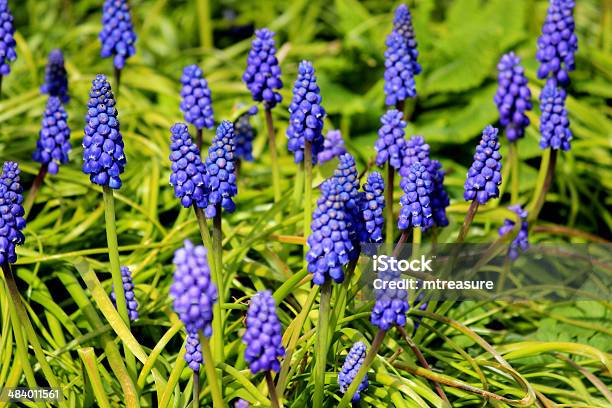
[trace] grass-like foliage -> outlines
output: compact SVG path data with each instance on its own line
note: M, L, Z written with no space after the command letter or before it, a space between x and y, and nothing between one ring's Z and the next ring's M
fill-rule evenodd
M130 0L134 37L121 57L106 44L107 58L100 58L103 0L7 0L13 16L16 61L9 61L10 73L0 77L0 162L18 162L24 202L16 204L8 186L0 186L1 234L15 227L20 205L25 206L25 244L16 247L16 261L4 262L0 290L0 387L60 387L64 397L41 405L68 407L137 407L256 406L319 407L326 406L465 407L469 406L608 407L612 405L612 310L609 299L556 302L533 296L520 302L494 300L416 303L413 297L399 315L370 318L375 301L362 286L368 260L354 244L371 234L376 242L422 244L463 242L496 245L516 237L511 256L521 262L522 245L597 243L602 258L612 235L612 145L612 8L609 1L577 0L574 12L578 49L568 85L561 90L572 135L570 150L541 150L540 95L547 81L538 77L537 42L549 3L544 0L409 0L420 68L412 65L410 84L417 97L385 106L385 49L410 62L417 51L401 52L403 37L398 34L390 47L384 40L393 28L395 2L366 0L222 0ZM97 150L84 133L86 117L97 117L95 132L103 132L107 116L89 95L96 74L104 74L113 88L122 141L109 144L124 151L126 162L120 177L112 168L94 184L82 170L84 138L89 152ZM499 58L512 51L520 58L532 102L524 137L509 143L495 101ZM273 30L283 87L255 102L243 78L256 28ZM394 107L403 112L405 142L415 149L415 158L377 163L375 144L381 133L380 116ZM32 159L42 127L51 132L50 115L63 119L66 110L70 137L69 160ZM487 151L492 177L486 191L464 198L467 169L483 166L473 162L475 148L488 124L486 142L501 145ZM48 54L57 47L63 52L69 90L47 107L49 87L41 94ZM307 265L324 251L315 235L337 221L347 252L324 265ZM173 160L190 160L193 168L206 172L198 191L171 187L171 135ZM308 115L321 114L313 127L293 102L309 98L292 95L298 73L314 95ZM354 158L317 156L330 129L342 132L336 156L347 151ZM177 122L186 122L195 146L180 150L191 142ZM345 194L370 179L366 193ZM287 129L291 123L294 147L288 151ZM193 98L206 93L206 102L197 109ZM240 146L231 137L233 130L243 131ZM405 231L396 229L400 213L405 215ZM611 272L610 254L598 267ZM195 71L181 80L184 68L195 64ZM411 135L422 135L430 151L418 151L423 141ZM260 345L271 352L263 357L257 354Z

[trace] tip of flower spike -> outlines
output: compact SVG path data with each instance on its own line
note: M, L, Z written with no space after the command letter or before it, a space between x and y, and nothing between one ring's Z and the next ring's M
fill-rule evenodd
M233 123L227 120L223 120L219 126L217 127L216 134L218 137L222 137L229 136L233 135Z
M262 28L255 31L255 33L256 37L262 40L267 40L272 39L275 35L275 33L267 28Z
M49 63L54 64L62 64L64 63L64 59L63 52L59 49L57 48L52 50L49 54L48 59Z
M313 74L315 70L311 62L307 60L302 60L299 64L298 70L300 74L305 75L309 74Z

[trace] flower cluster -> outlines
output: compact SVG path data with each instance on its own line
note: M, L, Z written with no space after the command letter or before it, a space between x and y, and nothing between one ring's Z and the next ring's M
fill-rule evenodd
M228 212L233 212L235 209L235 204L232 199L237 193L235 169L234 142L234 128L232 123L228 121L224 121L217 127L216 134L209 149L205 164L206 168L206 173L204 176L204 181L209 190L208 205L206 209L206 217L213 218L217 213L216 205L220 204L222 208Z
M398 223L398 229L403 230L413 227L420 227L423 231L433 226L432 210L430 201L430 197L433 191L433 185L430 174L426 167L419 162L415 162L409 168L408 176L404 178L403 187L404 194L400 200L401 208Z
M44 94L48 94L59 98L63 103L67 103L70 99L68 95L68 82L67 73L64 64L64 57L62 51L58 49L55 49L50 52L45 70L45 82L41 87L41 92Z
M388 162L393 168L398 169L402 166L403 154L406 142L404 136L404 129L407 124L402 118L402 113L394 109L387 111L381 118L382 125L378 132L378 138L375 143L375 150L377 151L376 164L381 167Z
M520 58L515 55L513 51L503 55L497 66L498 72L498 87L494 99L500 115L500 124L506 127L506 136L511 143L524 136L525 128L529 125L530 121L525 112L532 109L531 98L531 93L527 85L527 80L523 68L520 64Z
M214 126L214 122L211 98L211 93L207 82L203 77L203 71L195 64L184 68L181 80L182 88L180 93L181 99L180 108L184 115L185 121L193 125L198 129L206 128L211 130Z
M242 78L250 91L254 100L259 102L263 101L267 109L270 109L282 101L282 97L278 91L283 85L281 78L281 70L276 55L276 50L274 37L274 33L268 29L264 28L256 31L252 46L247 59L247 68Z
M362 237L362 242L377 243L382 242L382 232L384 221L383 211L385 206L384 191L385 187L383 178L379 172L373 172L369 174L366 182L363 187L364 193L361 203L361 213L364 223Z
M17 259L14 246L23 244L25 240L22 230L25 228L24 210L22 206L23 198L19 175L20 171L16 162L4 162L0 179L0 264L9 263L14 263Z
M182 123L177 123L170 129L171 133L170 156L172 172L170 176L170 184L174 187L174 191L176 198L180 199L182 205L187 208L195 204L199 208L206 208L208 204L208 190L205 184L205 179L206 169L200 157L200 152L190 135L186 124Z
M192 369L195 373L199 372L200 366L203 362L203 357L200 344L199 337L197 332L190 332L187 336L185 347L186 351L184 358L190 369Z
M467 178L464 187L464 197L466 201L477 200L479 204L483 204L487 203L489 199L499 197L499 186L501 183L501 154L499 153L500 145L498 139L498 129L489 125L483 130L481 140L473 157L474 161L467 173Z
M88 110L86 117L86 125L84 130L83 147L83 165L82 169L85 174L89 174L91 182L103 186L108 186L113 189L119 189L122 185L119 175L123 173L126 162L124 151L124 145L117 116L117 111L115 107L116 102L109 83L104 75L98 74L92 83L92 87L89 93Z
M67 114L61 103L60 98L52 96L48 100L42 121L36 148L32 156L34 160L48 167L48 172L55 175L59 169L59 165L67 163L69 159L68 155L71 149L70 138L70 129L67 123Z
M330 161L335 157L337 157L347 152L345 147L343 138L340 130L329 130L325 136L323 146L323 150L318 153L317 159L318 163L322 164L326 162Z
M386 96L385 101L387 105L392 106L408 98L412 98L416 96L416 86L414 76L413 68L415 61L413 61L405 40L400 34L393 32L387 36L386 43L387 48L384 54L385 59L384 86L384 91Z
M338 166L334 172L333 177L337 182L340 187L341 197L344 203L344 210L347 216L347 220L349 231L349 239L351 240L353 248L349 253L349 260L355 260L359 255L359 246L361 238L363 235L363 220L361 212L363 193L359 191L360 186L359 177L354 158L348 152L339 157L339 162Z
M288 150L294 153L294 162L301 163L304 159L305 142L310 142L312 145L312 162L317 163L318 153L323 150L324 140L322 133L323 125L323 120L326 114L321 104L320 90L316 81L315 71L310 61L302 61L299 65L298 76L293 89L293 98L289 107L290 116L289 125L286 132L288 139Z
M359 341L352 346L343 364L338 376L338 383L340 387L340 391L344 394L348 389L359 371L364 362L366 354L366 347L363 342ZM369 386L367 372L363 379L353 397L351 402L356 402L360 400L360 392L366 389Z
M106 0L103 7L102 30L99 34L99 38L102 46L101 53L102 58L114 57L113 63L116 69L123 69L126 60L130 57L135 54L135 48L136 36L133 29L130 12L128 5L127 0Z
M371 323L383 330L388 330L395 325L403 327L406 323L406 314L409 310L408 293L406 289L396 289L397 285L390 285L395 288L391 289L388 284L381 289L376 289L375 294L376 300L370 316ZM401 278L401 273L397 270L390 268L388 270L378 272L378 278L385 282L398 282Z
M578 48L578 43L576 35L574 32L575 26L573 11L576 3L572 0L551 0L547 13L546 19L542 28L542 33L537 42L538 51L537 49L536 57L540 64L537 74L538 78L543 79L550 76L558 81L561 85L565 85L569 84L569 76L568 72L575 69L574 55Z
M540 131L541 135L540 146L542 149L549 148L566 151L570 150L570 141L572 138L572 133L569 127L570 124L565 106L566 94L565 90L557 86L555 79L548 79L540 95L540 107L541 111L540 124Z
M173 282L170 289L170 294L174 299L174 309L185 326L188 333L196 333L201 330L206 337L210 337L212 333L213 306L217 299L217 289L210 276L210 270L207 257L207 251L202 245L194 246L189 240L185 240L183 247L175 251L173 262L175 267Z
M17 57L15 50L16 42L14 38L14 34L13 17L8 6L8 0L0 0L0 77L8 75L10 72L9 62L14 61Z
M518 204L507 207L508 209L516 213L520 219L521 224L518 233L511 243L508 251L508 255L511 260L515 260L519 257L519 252L524 252L529 248L528 233L528 223L527 218L529 213ZM511 232L515 227L515 220L505 219L502 227L500 227L498 231L500 236L503 236Z
M139 317L137 309L138 308L138 304L136 300L134 290L134 286L130 270L127 267L123 266L120 268L122 279L124 292L128 314L130 321L134 321ZM116 308L116 295L113 289L110 295L111 299Z
M249 108L249 110L240 116L235 123L235 155L237 159L243 159L249 161L253 161L252 150L252 144L255 137L255 131L250 122L250 117L258 113L258 107L254 105Z
M431 160L430 159L430 146L425 141L424 137L419 135L413 135L405 143L402 155L402 164L399 170L399 173L402 178L399 185L403 187L404 179L409 176L411 165L416 162L423 164L427 168L429 169Z
M344 278L343 266L349 262L349 255L354 249L349 236L350 232L350 223L349 216L345 211L346 199L342 197L343 192L342 188L336 179L331 178L321 184L321 196L317 202L317 206L313 213L313 218L311 226L311 233L307 239L308 250L306 257L308 271L313 274L313 283L320 285L324 284L327 279L331 278L337 283L343 282Z
M270 291L261 291L253 296L250 303L246 319L246 324L247 328L242 340L246 345L245 355L245 359L248 364L250 369L253 374L263 371L279 371L280 367L279 358L284 357L285 351L282 345L282 328L276 313L275 301Z
M418 57L417 42L416 42L414 29L412 23L412 17L410 12L408 6L404 4L400 4L395 11L393 23L394 31L402 36L406 42L406 46L411 58L412 67L411 68L413 75L417 75L421 73L422 69L420 65L417 61Z

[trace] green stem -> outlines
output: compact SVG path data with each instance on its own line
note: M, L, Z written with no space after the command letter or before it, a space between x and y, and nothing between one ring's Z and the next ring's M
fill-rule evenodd
M303 204L302 199L305 191L304 182L305 175L304 166L303 162L299 164L296 173L295 180L293 197L294 209L294 214L297 214L303 211Z
M219 316L220 323L217 324L220 326L220 334L215 336L214 351L216 360L222 362L224 361L223 335L224 333L224 312L220 305L224 300L225 294L224 288L222 254L222 208L220 203L217 203L215 216L213 222L212 240L215 271L219 296L217 312Z
M194 371L193 372L193 399L192 408L200 407L199 406L199 394L200 390L199 381L199 376L198 372Z
M422 240L422 233L421 228L417 227L413 227L413 236L412 245L413 243L412 250L412 257L417 256L415 255L419 252L419 248Z
M383 341L386 333L384 330L379 330L376 335L361 367L337 407L338 408L346 408L349 404L358 388L374 360Z
M310 228L312 217L312 179L313 177L312 172L313 168L312 163L312 143L305 140L304 161L305 186L304 205L304 225L303 234L306 241L310 233ZM304 255L308 248L304 245Z
M122 70L116 67L114 67L114 95L116 99L118 99L120 92L120 86L121 74Z
M2 89L3 75L0 75L0 99L2 95Z
M479 205L478 201L473 200L470 204L468 211L466 215L457 239L457 243L462 243L465 239L469 230L471 224L475 216L478 209Z
M407 230L402 230L400 237L397 244L396 245L392 255L395 259L399 255L402 249L402 246L407 242L408 238L409 235Z
M332 290L331 280L329 278L321 287L321 292L319 310L319 321L317 327L316 350L315 373L314 408L321 408L323 405L324 391L325 373L327 354L328 329L330 313L330 305Z
M537 219L544 203L547 192L550 187L555 170L557 157L557 150L551 149L547 149L544 154L541 162L540 173L538 177L538 183L534 192L533 200L529 212L528 221L531 222Z
M199 24L199 28L200 44L203 48L208 49L212 48L213 42L213 36L212 23L210 9L210 5L208 0L197 0L197 11Z
M200 333L200 339L204 362L204 366L213 402L213 408L220 408L224 407L222 394L215 368L215 361L213 358L210 347L210 343L208 339Z
M277 393L275 385L270 371L266 371L265 376L266 382L268 387L270 399L272 407L273 408L280 408L281 406Z
M38 173L33 183L27 196L23 206L25 214L26 220L29 218L31 210L38 192L43 182L48 170L48 165L46 164L41 165Z
M511 169L512 173L511 177L512 181L511 188L511 203L518 203L519 196L520 176L520 170L519 166L520 164L518 155L517 142L512 142L509 147L509 151L511 163Z
M397 326L398 330L405 340L417 358L422 367L428 370L431 370L431 368L415 342L413 340L408 334L403 327ZM436 391L442 400L444 400L450 407L450 403L445 393L438 382L434 382L434 386L436 389Z
M280 201L282 195L281 191L279 166L278 163L276 145L276 139L271 110L268 108L265 109L265 114L269 143L272 176L272 180L274 196L274 202L276 203Z
M115 208L113 190L107 186L103 186L103 197L105 208L105 217L107 242L109 253L109 260L112 277L113 289L115 293L117 309L119 314L129 330L130 325L120 266L115 215ZM127 368L133 381L136 376L136 365L134 355L130 352L128 347L124 343L124 349Z
M387 161L386 170L385 200L386 218L386 242L389 246L393 243L394 239L394 229L393 200L394 178L395 169Z

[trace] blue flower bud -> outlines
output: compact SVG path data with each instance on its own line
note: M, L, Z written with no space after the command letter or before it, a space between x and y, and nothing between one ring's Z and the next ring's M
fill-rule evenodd
M23 199L22 194L23 190L20 183L20 170L16 162L6 161L3 165L2 172L0 175L0 264L16 262L17 258L15 251L15 246L24 244L25 238L22 232L26 224L24 217L24 210L22 205Z
M509 141L513 142L524 136L525 129L530 123L529 118L524 113L532 109L531 98L531 93L527 85L528 81L524 73L524 69L520 65L520 59L513 52L503 55L497 67L498 71L498 88L494 100L497 106L500 116L500 124L506 128L506 136Z
M13 24L13 17L9 8L8 7L8 0L0 0L0 77L7 76L10 72L9 62L16 60L17 56L15 49L16 43L14 36L15 30Z
M181 98L180 108L184 115L185 121L192 124L198 129L204 129L202 128L212 129L214 125L213 111L211 99L211 93L207 82L203 77L203 71L195 64L184 68L181 79L182 87L180 94Z
M33 154L33 160L48 166L48 172L55 175L59 169L59 165L67 163L69 159L68 155L71 149L70 138L70 129L67 123L67 114L62 105L59 98L52 96L47 103L43 118L35 152Z
M403 154L406 143L404 136L404 130L407 124L402 118L402 113L394 109L386 112L381 118L382 125L378 132L378 138L374 145L377 152L376 163L381 168L385 163L389 162L394 169L398 169L402 166L403 158Z
M354 343L346 357L338 376L338 383L340 387L340 391L345 394L364 362L366 354L366 345L361 341ZM352 402L356 402L360 400L360 392L366 389L369 386L367 372L362 381L359 385L352 399Z
M467 178L464 187L464 197L466 201L477 200L479 204L486 204L490 198L499 198L499 186L502 180L501 175L501 171L502 165L501 161L500 146L498 139L498 129L489 125L483 130L481 140L474 155L474 161L467 174Z
M377 172L372 172L368 177L366 182L363 187L364 191L363 199L361 203L361 214L363 218L363 228L362 241L370 243L379 243L383 240L382 235L384 220L383 212L385 207L385 203L384 192L385 186L383 178L381 174Z
M433 184L430 173L424 165L419 162L415 162L409 168L408 176L402 180L402 187L404 194L400 200L401 208L397 227L401 230L405 230L411 227L418 227L425 231L433 225L432 211L430 197L433 191Z
M172 172L170 176L170 183L174 188L175 197L180 199L182 205L187 208L195 204L199 208L205 209L208 205L208 189L205 183L205 179L206 169L200 157L200 152L189 133L187 125L180 123L176 123L171 129L171 152L170 156Z
M396 289L397 285L389 285L389 282L398 282L401 278L400 270L394 270L390 269L378 272L378 279L387 284L380 289L375 289L375 294L376 300L372 310L370 319L372 324L378 327L382 330L388 330L396 325L402 327L406 325L406 315L409 309L408 294L407 290L403 289ZM393 290L388 286L394 286Z
M128 314L130 321L135 321L139 317L137 309L138 307L134 291L134 286L130 270L127 267L123 266L120 268L122 279L124 292ZM111 300L116 308L116 295L114 291L114 285L113 290L110 295Z
M283 85L281 78L281 72L276 55L276 49L274 37L275 33L266 28L255 31L255 38L252 43L252 47L248 55L247 62L247 67L242 79L252 94L253 100L259 102L263 102L267 109L271 109L278 103L282 102L282 97L278 91Z
M528 223L527 218L529 213L518 204L507 207L508 209L515 212L519 216L521 224L520 230L516 236L512 241L508 250L508 255L510 259L514 261L518 258L520 252L524 252L529 248L528 231ZM515 226L515 221L510 219L505 219L503 226L499 228L499 235L502 236L512 232Z
M62 51L59 49L55 49L50 52L45 70L45 82L41 87L41 93L57 97L61 100L62 103L67 103L70 98L68 95L68 84L67 73L64 64L64 57Z
M547 81L540 95L540 108L541 112L540 123L540 131L541 135L540 146L543 149L548 148L567 151L571 148L570 142L572 138L572 133L569 127L570 125L565 105L566 97L566 93L564 89L557 86L556 81L550 77Z
M106 0L103 7L102 30L99 34L99 38L101 43L101 58L107 58L113 56L113 62L116 69L123 69L126 60L137 52L135 49L136 36L133 29L130 12L127 0Z
M200 344L199 337L197 332L188 333L185 346L186 352L184 356L184 359L190 368L195 372L199 372L200 366L203 362L203 357Z
M342 135L340 130L331 130L326 133L324 140L323 150L318 153L317 157L317 161L321 164L330 161L335 157L337 157L347 152Z
M239 117L235 124L235 154L237 159L243 159L247 161L253 161L252 150L252 144L256 133L250 122L250 117L258 113L258 107L254 105L246 112Z
M235 138L233 124L228 121L224 121L217 127L216 134L208 151L208 156L205 163L206 167L206 172L204 180L209 192L208 201L208 205L206 209L206 217L211 218L215 217L217 211L215 207L218 203L226 211L232 213L235 209L235 204L232 199L237 194L237 190L235 170L234 139Z

